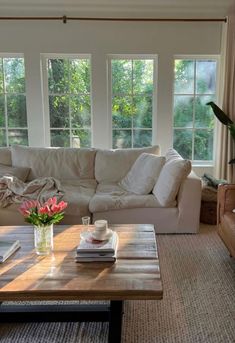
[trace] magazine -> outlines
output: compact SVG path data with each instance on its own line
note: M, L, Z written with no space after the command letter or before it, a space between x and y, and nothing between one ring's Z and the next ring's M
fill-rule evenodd
M17 239L17 241L0 241L0 263L2 263L9 257L18 249L20 248L20 243Z

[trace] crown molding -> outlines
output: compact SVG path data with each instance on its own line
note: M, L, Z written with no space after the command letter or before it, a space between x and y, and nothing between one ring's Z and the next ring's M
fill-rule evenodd
M99 3L95 0L80 1L76 0L70 0L70 2L63 0L38 1L34 0L23 1L19 0L0 0L0 10L1 16L25 16L29 15L40 16L62 15L73 16L96 16L108 17L109 15L119 17L117 16L136 17L164 17L168 16L179 17L209 17L211 18L228 16L230 10L234 4L234 0L164 0L120 0L118 3L114 0L99 0Z

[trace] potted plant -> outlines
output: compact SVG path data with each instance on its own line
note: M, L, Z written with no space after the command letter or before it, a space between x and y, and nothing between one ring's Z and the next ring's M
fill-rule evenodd
M58 223L63 219L64 215L64 210L67 206L66 202L62 201L58 203L56 197L52 197L42 204L36 200L31 200L25 201L20 205L19 209L20 213L24 216L25 221L33 225L34 225L34 240L36 252L39 255L48 255L53 249L53 224Z
M210 105L215 115L219 121L223 124L227 126L234 141L235 143L235 123L224 113L222 109L221 109L213 102L208 102L207 105ZM229 164L234 164L235 162L235 158L231 160L230 159Z

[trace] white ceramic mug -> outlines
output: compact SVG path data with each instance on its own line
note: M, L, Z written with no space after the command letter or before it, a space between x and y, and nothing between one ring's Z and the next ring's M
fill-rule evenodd
M96 239L101 239L101 240L105 238L106 234L107 234L108 224L107 220L96 220L94 224L95 225L95 229L92 233L92 236Z

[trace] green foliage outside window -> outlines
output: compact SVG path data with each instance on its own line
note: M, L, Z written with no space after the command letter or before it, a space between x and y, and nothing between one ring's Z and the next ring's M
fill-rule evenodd
M215 100L216 84L216 60L182 60L180 59L175 61L174 105L174 116L173 120L174 126L174 148L185 158L193 160L207 161L213 159L213 146L214 124L214 117L211 108L205 105L210 101Z
M153 92L153 60L142 59L138 60L130 59L113 59L111 62L112 84L112 110L113 148L127 148L148 146L152 144L152 114Z
M25 83L25 78L24 59L22 58L10 57L12 58L0 58L0 146L4 146L16 144L28 145L28 136L27 123L26 106Z
M49 102L51 146L58 146L67 147L71 146L76 147L91 147L91 111L90 88L90 61L87 59L58 59L48 59L48 80Z

